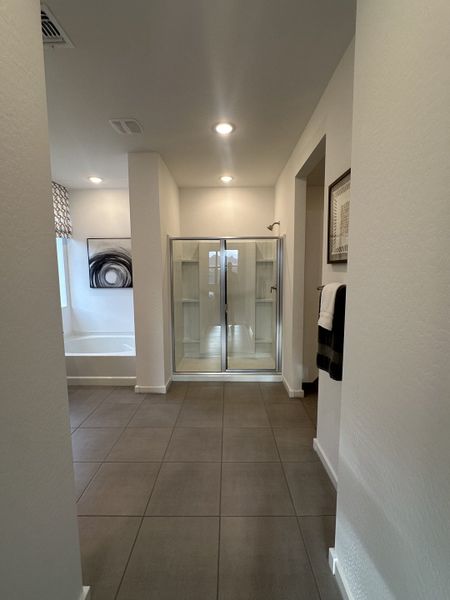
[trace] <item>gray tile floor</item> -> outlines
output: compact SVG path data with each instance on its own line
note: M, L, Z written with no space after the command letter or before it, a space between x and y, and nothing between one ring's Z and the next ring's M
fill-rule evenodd
M70 388L69 393L76 487L84 584L92 586L92 600L336 600L340 597L327 565L328 548L334 545L335 492L312 448L317 410L317 400L314 394L301 400L289 400L281 384L233 383L174 383L166 396L137 395L129 388Z

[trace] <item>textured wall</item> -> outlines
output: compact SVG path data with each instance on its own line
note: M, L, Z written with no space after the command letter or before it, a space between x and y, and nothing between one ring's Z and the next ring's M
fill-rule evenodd
M326 134L325 188L350 167L351 158L351 139L353 72L353 43L344 55L289 160L277 181L275 200L275 218L281 220L281 232L286 235L284 260L283 331L283 374L292 389L301 389L303 370L302 358L303 348L303 284L305 253L304 232L306 197L306 186L304 181L295 178L321 140ZM337 472L340 410L341 384L330 379L327 373L320 372L319 387L318 441L333 470ZM326 231L328 206L324 204L324 221L322 282L346 281L346 265L326 265Z
M0 498L1 528L0 597L6 600L79 600L81 592L80 558L76 522L64 358L57 275L56 252L52 203L44 75L39 8L39 2L30 0L2 0L0 12L0 100L1 112L0 160L1 202L0 239L1 336L0 359L1 398L0 407L1 434L0 438L1 486Z
M343 385L336 549L340 566L355 600L446 600L450 592L450 527L449 510L450 398L450 309L450 204L449 200L450 96L450 5L447 0L435 0L425 3L420 0L359 0L356 38L349 279L344 381Z
M167 235L179 235L178 189L170 173L157 153L130 153L129 158L129 186L133 257L135 278L133 291L135 312L136 346L136 366L137 386L150 388L155 392L163 392L171 373L170 318L170 307L168 286L169 272Z
M248 187L244 188L234 187L219 187L215 188L185 188L180 190L181 235L192 236L255 236L278 235L278 228L272 233L265 227L273 222L274 206L274 188L268 188Z

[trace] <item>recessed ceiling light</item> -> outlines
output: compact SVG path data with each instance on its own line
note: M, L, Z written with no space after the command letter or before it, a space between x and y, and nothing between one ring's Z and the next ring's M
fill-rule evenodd
M221 176L220 179L223 183L230 183L233 179L233 177L229 175L223 175L225 176Z
M215 125L214 126L214 131L219 134L224 136L228 135L234 131L236 127L232 124L228 122L220 122Z
M100 184L103 180L99 177L95 176L91 176L90 178L89 176L89 181L95 184Z

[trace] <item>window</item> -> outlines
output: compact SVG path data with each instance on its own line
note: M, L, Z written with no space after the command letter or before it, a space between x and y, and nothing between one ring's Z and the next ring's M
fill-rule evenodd
M60 295L61 307L64 308L68 306L67 280L66 267L66 239L57 237L56 240L57 260L58 268L59 283Z

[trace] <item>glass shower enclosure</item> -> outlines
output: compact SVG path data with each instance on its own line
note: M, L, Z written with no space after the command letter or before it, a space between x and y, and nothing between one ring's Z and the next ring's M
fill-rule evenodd
M281 366L281 321L280 317L281 281L281 238L171 238L172 305L173 364L175 373L266 372L278 372Z

